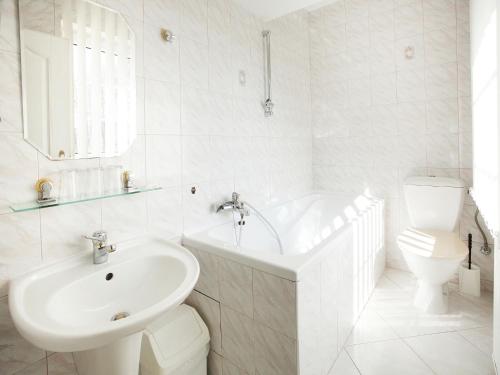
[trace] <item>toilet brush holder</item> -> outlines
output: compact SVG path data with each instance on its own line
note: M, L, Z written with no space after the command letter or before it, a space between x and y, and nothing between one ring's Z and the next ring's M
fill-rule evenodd
M472 263L469 270L469 263L462 263L459 269L459 289L460 293L469 295L477 297L480 297L481 293L480 282L480 268Z

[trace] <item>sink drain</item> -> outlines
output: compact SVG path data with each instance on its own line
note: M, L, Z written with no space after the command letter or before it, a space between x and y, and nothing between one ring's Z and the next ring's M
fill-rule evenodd
M116 314L111 317L111 321L115 321L123 319L131 315L127 312L121 312Z

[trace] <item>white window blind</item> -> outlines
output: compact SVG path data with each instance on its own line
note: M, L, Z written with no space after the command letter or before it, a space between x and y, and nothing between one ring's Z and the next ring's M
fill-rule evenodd
M126 151L135 137L136 132L135 93L135 48L133 34L121 15L113 11L82 0L70 0L63 2L61 30L65 38L70 39L73 46L72 58L74 85L74 131L75 135L74 150L75 157L93 157L118 155Z

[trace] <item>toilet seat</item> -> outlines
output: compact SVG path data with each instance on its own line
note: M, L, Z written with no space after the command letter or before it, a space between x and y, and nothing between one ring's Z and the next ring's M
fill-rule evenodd
M403 250L426 258L447 259L463 259L468 252L467 247L455 232L451 232L427 229L417 229L412 227L408 227L398 236L397 240L399 247Z

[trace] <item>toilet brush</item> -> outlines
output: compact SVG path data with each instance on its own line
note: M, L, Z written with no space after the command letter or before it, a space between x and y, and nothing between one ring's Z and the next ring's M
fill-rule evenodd
M480 270L478 266L472 264L472 234L468 233L468 258L467 265L465 262L460 266L459 271L459 288L461 293L470 295L478 297L480 296Z
M468 235L468 251L469 249L468 258L468 269L471 270L471 263L472 245L472 235L470 232Z

